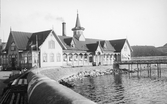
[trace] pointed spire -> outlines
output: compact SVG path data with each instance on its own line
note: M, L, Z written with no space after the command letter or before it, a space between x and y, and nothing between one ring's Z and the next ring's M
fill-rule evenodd
M81 26L79 18L78 9L77 12L76 24L74 28L71 30L84 30L83 26L82 28Z
M79 17L78 10L77 12L77 16L76 23L75 27L81 27Z

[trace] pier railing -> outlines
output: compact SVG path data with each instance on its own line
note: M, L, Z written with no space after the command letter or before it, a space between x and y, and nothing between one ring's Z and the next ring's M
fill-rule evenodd
M129 61L115 61L115 64L167 64L167 60L131 60Z

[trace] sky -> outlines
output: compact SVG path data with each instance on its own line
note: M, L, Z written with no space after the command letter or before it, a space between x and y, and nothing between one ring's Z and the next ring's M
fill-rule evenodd
M149 45L158 47L163 45L167 43L167 0L1 0L1 13L0 20L1 18L0 27L0 38L5 42L7 41L10 31L35 32L43 31L53 29L57 35L62 35L62 21L66 22L66 36L73 36L73 33L71 29L75 26L77 11L78 11L81 26L85 28L84 33L85 38L90 38L110 40L118 39L127 38L131 46L134 45Z

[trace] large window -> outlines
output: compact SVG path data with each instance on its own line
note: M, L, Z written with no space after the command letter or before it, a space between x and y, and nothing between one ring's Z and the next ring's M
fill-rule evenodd
M55 42L52 40L50 40L49 43L49 49L55 49Z
M54 62L54 54L52 53L50 53L50 62Z
M47 54L45 53L43 53L43 62L47 62Z
M57 62L60 62L61 60L61 55L62 54L58 53L56 55Z
M28 53L28 63L32 63L32 57L31 53Z

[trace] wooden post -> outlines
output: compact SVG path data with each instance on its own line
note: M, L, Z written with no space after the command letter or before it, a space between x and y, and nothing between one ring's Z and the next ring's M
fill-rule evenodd
M142 68L140 63L140 75L141 77Z
M67 67L69 64L69 54L67 54Z
M82 54L82 61L84 67L85 55L86 54Z
M89 54L87 54L87 65L89 65Z
M158 77L161 77L161 64L157 64L157 73Z
M72 64L74 67L74 54L72 54Z
M151 63L150 65L150 78L151 76Z
M161 75L161 64L159 64L159 78Z
M159 64L157 62L157 74L159 78Z
M137 75L139 78L139 71L138 62L137 65Z
M147 64L148 76L149 78L149 64Z
M77 55L77 61L79 67L79 65L80 57L78 53Z
M128 71L130 71L130 64L128 64ZM128 73L129 75L129 72Z

